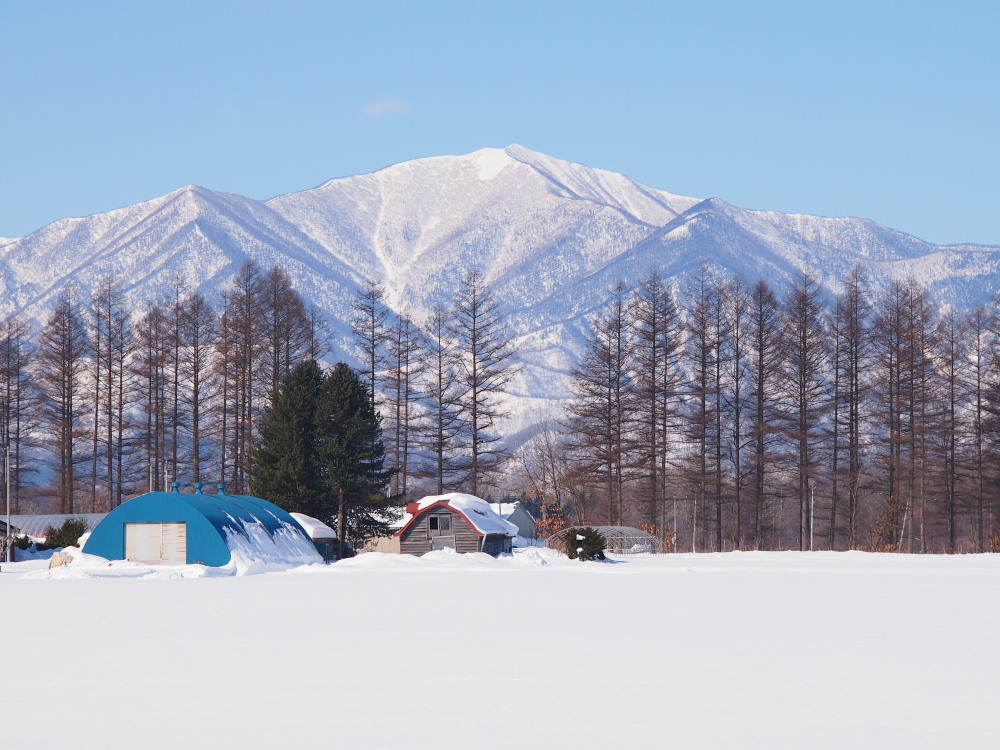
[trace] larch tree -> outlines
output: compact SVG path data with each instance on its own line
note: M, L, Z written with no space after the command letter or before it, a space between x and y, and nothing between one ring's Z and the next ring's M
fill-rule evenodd
M428 368L423 334L406 315L398 315L388 332L386 350L387 368L385 382L387 395L385 406L389 419L390 450L392 464L397 470L393 478L392 494L405 496L410 488L409 480L419 473L415 453L420 441L420 429L427 423L422 420L419 408L423 398L419 385Z
M201 482L204 462L207 455L205 422L212 391L212 369L216 337L218 333L218 317L214 308L202 294L195 292L184 301L182 313L182 331L186 343L181 362L187 390L182 400L189 413L191 473L193 483Z
M781 404L779 392L784 364L784 341L782 336L780 303L771 287L761 279L751 289L748 313L749 334L748 343L748 420L751 425L749 462L751 474L752 527L754 549L761 549L765 543L766 510L769 498L773 494L771 477L779 460L777 445Z
M378 378L386 363L385 347L387 342L389 323L389 311L385 304L385 290L378 281L370 278L358 292L352 303L351 331L361 354L362 370L368 382L368 387L373 409L377 404L380 392Z
M130 359L134 351L135 341L130 310L125 301L120 279L112 275L106 275L99 280L91 298L93 352L92 383L94 388L91 475L92 502L95 507L114 508L122 502L125 494L125 456L127 440L127 416L133 391L129 382L132 372ZM98 486L103 485L104 493L98 498ZM102 472L98 473L98 463L103 463Z
M722 436L717 432L721 417L718 396L721 386L719 378L723 367L719 359L722 343L719 337L718 318L721 314L721 285L709 268L703 265L691 276L686 295L685 355L689 371L689 411L685 436L694 449L688 474L693 491L692 526L692 546L699 542L702 549L707 548L709 539L714 538L717 552L721 547L721 526L716 519L721 519L722 490L719 469ZM716 521L716 535L710 535L709 519ZM711 514L708 507L710 498L714 500Z
M860 267L856 267L847 275L841 294L837 297L829 326L833 347L834 391L833 395L832 496L829 547L835 550L837 523L840 511L840 489L843 484L847 495L846 521L847 549L856 549L860 544L859 529L860 497L864 466L866 412L869 401L872 348L872 308L869 297L867 276Z
M310 349L315 345L311 318L305 303L295 288L289 275L281 268L276 266L268 270L261 282L261 304L266 321L264 328L265 345L267 353L264 363L267 369L269 384L269 393L273 393L291 368L308 357Z
M990 467L1000 461L1000 366L999 331L1000 321L995 302L991 305L974 307L967 317L969 341L969 369L967 384L971 402L966 419L971 437L971 457L966 461L972 485L967 489L971 499L974 534L974 549L978 552L992 551L990 542L994 535L996 495L990 489L997 486L998 472Z
M450 331L451 316L444 307L438 306L433 311L427 323L427 368L424 387L427 396L428 412L426 417L428 422L424 435L424 444L430 455L426 474L433 478L437 494L442 494L446 487L458 486L464 478L462 471L456 460L456 444L462 427L461 410L461 388L455 374L459 364L457 350Z
M468 455L469 487L472 494L477 495L483 487L484 481L499 470L502 459L496 425L506 414L503 402L507 386L519 370L514 361L513 338L509 332L499 303L480 270L472 270L465 275L456 294L453 309L452 336L455 340L458 359L457 377L462 387L460 401L464 421L468 428Z
M659 270L654 270L642 279L634 295L632 311L635 398L634 402L639 469L645 476L646 501L643 515L645 522L662 531L666 528L665 514L672 439L678 430L680 403L683 386L683 375L679 362L682 345L682 325L673 294Z
M165 491L164 475L166 463L165 440L166 436L168 379L167 370L168 327L163 308L155 303L150 305L136 323L137 352L132 364L134 380L138 384L137 406L143 416L138 438L145 458L145 467L148 490L152 491L159 487Z
M16 514L19 510L19 500L25 476L29 469L24 460L27 450L34 446L37 421L35 405L37 399L31 376L31 369L34 346L31 341L27 324L17 316L11 316L0 327L0 390L3 394L3 399L0 403L0 442L8 453L11 475L10 490L12 497L6 497L7 487L4 488L6 506Z
M265 330L267 321L262 302L263 279L259 266L249 261L239 269L232 286L223 297L219 334L216 341L216 374L220 396L218 417L221 449L220 466L221 481L231 484L239 494L245 486L249 454L254 438L254 425L270 385L265 360L267 355Z
M613 288L606 306L591 319L583 356L572 372L571 392L575 398L568 407L570 444L577 454L583 470L597 478L604 487L606 522L611 525L622 525L624 520L625 488L633 461L633 439L636 415L635 390L631 365L629 310L627 290L622 282Z
M898 549L904 520L900 486L901 460L904 431L902 418L904 401L900 391L902 362L905 356L906 293L903 284L893 280L880 296L876 310L873 329L873 361L874 381L872 397L874 417L880 425L882 434L875 457L882 466L883 488L885 502L873 524L870 546L875 550L886 551Z
M786 428L792 450L796 485L795 495L799 511L798 539L800 550L812 549L815 524L813 508L820 444L824 437L824 422L829 401L827 370L828 361L827 338L820 287L816 279L805 273L800 273L794 280L786 299L784 308L786 365L784 374L787 390L788 405Z
M938 322L934 338L936 349L934 356L940 373L942 387L938 395L939 411L936 423L936 446L939 452L940 469L937 487L944 500L945 545L944 551L952 553L956 552L958 534L960 477L962 461L961 447L970 438L961 418L969 400L968 373L970 358L969 319L950 309Z
M740 276L731 278L723 292L723 306L727 321L725 343L727 355L721 359L725 362L727 387L723 406L728 416L729 454L733 472L733 519L732 539L735 549L741 549L745 546L744 503L744 492L749 462L744 460L750 440L748 420L748 399L750 376L749 354L751 346L752 322L750 311L753 295Z
M40 416L44 435L48 437L49 446L58 459L55 469L55 493L58 498L60 512L70 514L84 510L77 502L79 453L75 450L76 442L81 436L86 410L83 388L88 358L91 354L91 347L74 288L67 288L60 295L44 329L39 337L36 364L36 381L42 396Z

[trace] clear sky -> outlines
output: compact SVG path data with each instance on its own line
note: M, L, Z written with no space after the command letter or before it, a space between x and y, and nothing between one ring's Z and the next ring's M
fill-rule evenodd
M864 216L931 241L1000 243L1000 2L748 2L430 1L256 2L252 0L143 2L0 0L0 236L21 236L61 217L86 215L154 198L191 183L262 199L410 159L518 144L553 156L626 174L652 187L701 198L715 197L743 207L832 216Z

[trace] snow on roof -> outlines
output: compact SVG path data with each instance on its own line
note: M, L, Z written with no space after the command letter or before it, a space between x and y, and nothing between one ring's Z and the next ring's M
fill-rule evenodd
M520 504L519 502L508 503L502 502L500 503L490 503L490 505L496 513L506 520L510 517Z
M436 504L443 504L462 515L480 535L497 534L513 537L517 535L518 530L517 526L505 520L498 515L488 502L475 496L463 493L446 493L448 494L428 496L417 502L417 509L419 513ZM409 524L415 516L410 513L405 513L400 521L393 526L401 530Z
M295 512L290 512L290 514L302 527L311 539L337 539L336 531L328 526L320 520L304 514Z
M186 546L187 558L218 568L233 563L239 571L275 565L284 566L322 562L316 547L301 527L280 507L260 498L247 495L188 493L178 493L176 484L173 492L149 492L131 499L114 509L94 530L86 542L84 552L110 560L125 559L124 528L125 523L190 522Z

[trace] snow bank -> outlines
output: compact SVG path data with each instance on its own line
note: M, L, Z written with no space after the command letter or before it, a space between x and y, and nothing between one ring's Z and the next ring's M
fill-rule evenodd
M405 554L366 552L339 562L332 566L334 570L343 571L389 570L432 571L463 571L477 569L492 571L528 567L539 567L565 563L577 566L582 563L570 560L560 552L542 548L525 548L510 554L505 554L495 557L485 553L468 553L460 554L450 549L428 552L421 556Z
M318 552L311 540L298 529L286 522L282 522L280 527L272 533L259 522L233 519L234 528L225 528L225 540L232 556L232 565L237 575L287 569L296 566L323 563L322 557Z
M226 543L233 557L228 565L213 567L197 564L160 566L122 560L111 561L99 556L84 553L79 548L71 547L62 550L73 559L70 563L52 569L42 568L40 564L23 569L25 578L61 579L112 578L195 578L258 574L324 563L311 541L298 529L284 522L272 535L261 523L233 519L234 528L226 530Z
M79 547L68 547L62 549L63 554L72 558L71 562L55 568L48 568L48 560L44 567L34 565L22 576L27 579L60 579L64 580L108 578L197 578L215 574L216 570L202 565L164 566L153 566L141 563L122 560L111 561L99 556L83 553Z

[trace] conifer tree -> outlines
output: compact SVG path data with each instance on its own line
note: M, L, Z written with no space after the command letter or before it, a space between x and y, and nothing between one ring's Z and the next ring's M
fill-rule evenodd
M324 379L318 398L316 414L316 446L323 490L326 494L327 509L335 511L339 548L338 557L343 557L345 540L357 543L390 533L390 515L397 499L386 492L395 470L385 468L385 449L382 439L380 417L373 407L370 392L356 372L341 361ZM332 512L320 514L321 520L330 521Z
M290 511L298 511L317 518L325 513L316 442L316 412L324 376L315 360L307 360L297 365L283 378L258 423L258 438L251 455L251 492Z

